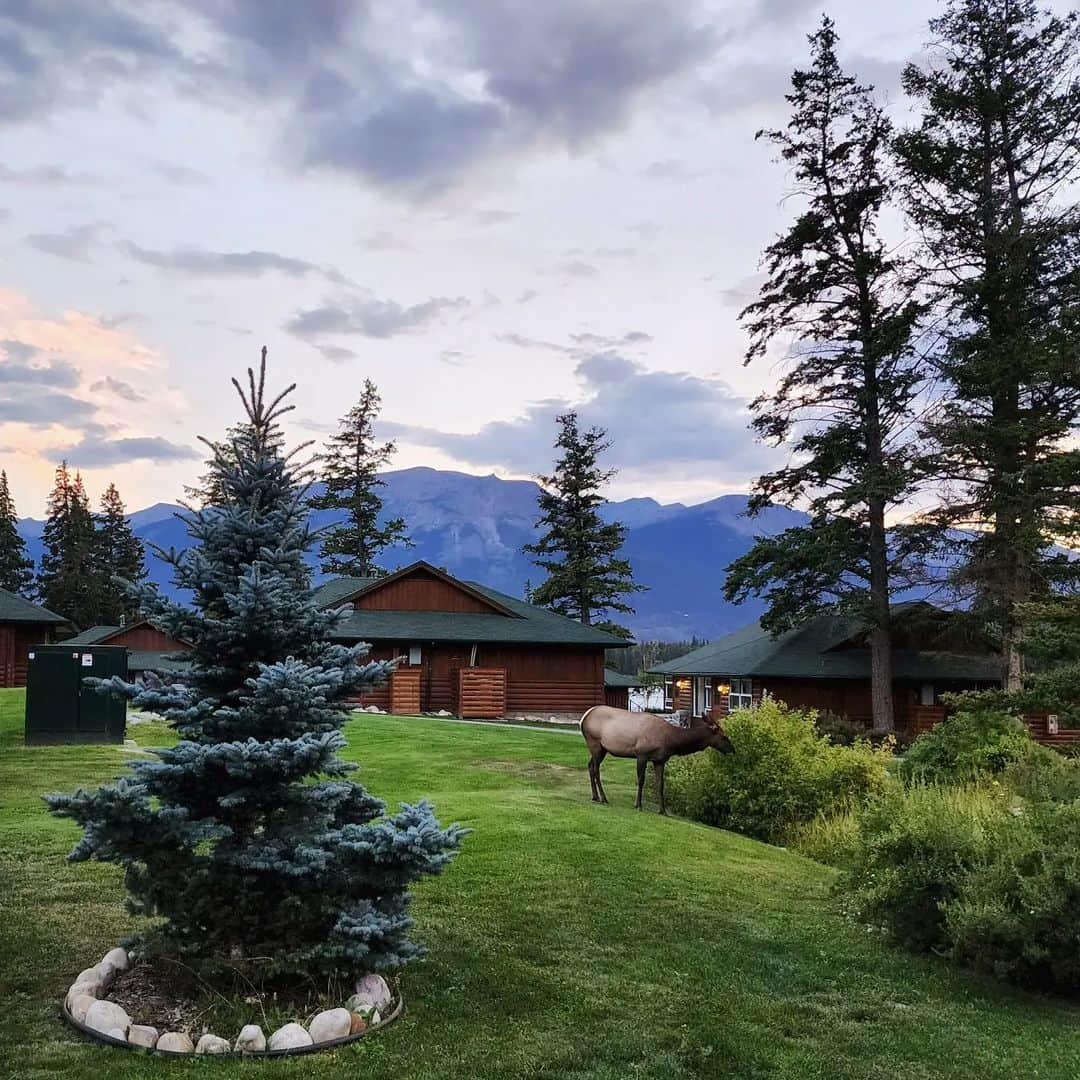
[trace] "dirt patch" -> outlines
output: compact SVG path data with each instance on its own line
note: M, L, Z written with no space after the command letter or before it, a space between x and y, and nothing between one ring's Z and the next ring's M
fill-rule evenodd
M556 777L562 779L577 778L583 769L567 765L536 761L505 761L485 759L480 759L469 763L474 767L536 779Z
M123 1007L136 1023L152 1026L163 1032L169 1030L185 1030L185 1019L193 1016L197 1009L198 986L194 979L187 976L181 967L170 971L147 964L137 964L120 974L108 989L108 999Z

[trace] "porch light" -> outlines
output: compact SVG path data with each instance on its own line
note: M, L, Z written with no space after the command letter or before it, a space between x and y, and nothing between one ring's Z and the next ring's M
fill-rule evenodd
M731 687L728 682L723 681L719 683L717 690L720 696L730 696Z
M688 679L683 678L676 680L675 685L677 689L681 690L685 690L689 688L690 684Z

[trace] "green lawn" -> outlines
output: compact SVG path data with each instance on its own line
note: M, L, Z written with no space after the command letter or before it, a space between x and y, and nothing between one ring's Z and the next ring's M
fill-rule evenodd
M0 1075L14 1077L135 1077L193 1072L214 1076L506 1078L857 1077L1076 1077L1080 1058L1080 1012L1071 1007L993 986L935 960L908 956L841 915L828 869L781 850L688 822L632 812L631 766L623 761L604 764L611 808L590 803L581 741L566 734L366 715L348 724L349 754L363 763L362 782L389 800L432 797L443 821L456 820L475 829L449 872L418 890L416 935L430 948L430 958L402 976L408 1015L381 1034L346 1050L285 1062L161 1061L85 1043L58 1020L58 1004L73 975L99 958L129 927L115 868L63 862L76 828L45 815L40 794L99 782L118 773L127 757L118 747L23 747L21 691L0 691L0 1034ZM166 737L164 728L137 727L134 736L150 746Z

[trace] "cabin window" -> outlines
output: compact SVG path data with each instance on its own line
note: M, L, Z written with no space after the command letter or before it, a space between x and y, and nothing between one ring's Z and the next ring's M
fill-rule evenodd
M703 693L703 713L710 714L712 710L713 692L713 683L711 678L706 678L704 682Z
M753 702L752 679L736 678L731 680L729 693L728 712L743 708L752 708Z
M664 709L669 710L673 708L674 702L674 695L673 678L670 676L665 676L663 685L664 695Z
M935 686L931 683L923 683L920 688L920 705L925 706L933 706L936 702Z
M422 651L420 646L416 645L411 645L409 648L409 666L419 666L422 662Z

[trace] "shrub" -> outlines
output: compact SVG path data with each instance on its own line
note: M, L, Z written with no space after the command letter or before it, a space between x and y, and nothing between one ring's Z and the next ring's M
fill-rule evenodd
M973 780L983 775L998 773L1027 753L1032 741L1024 724L1017 718L1003 711L986 708L976 708L959 711L916 739L908 750L901 765L901 774L905 779L925 782Z
M959 896L945 907L946 931L955 957L998 977L1042 989L1080 991L1080 801L1063 804L1045 804L1019 814L1007 823L991 858L973 867Z
M857 849L859 833L857 811L854 807L838 811L819 814L811 820L794 827L787 838L787 844L793 850L809 858L837 867L850 868L853 863Z
M1080 798L1080 760L1074 757L1068 757L1057 751L1041 745L1031 740L1023 756L1008 765L1000 777L1002 784L1015 793L1032 802L1069 802Z
M822 813L841 809L883 787L887 780L887 763L892 755L888 745L878 750L862 741L851 747L834 746L815 729L814 714L791 709L776 700L765 700L757 709L736 711L725 720L725 729L736 751L725 756L713 751L671 761L667 770L667 799L674 810L703 822L728 828L768 841L783 840L794 827Z
M864 724L824 709L816 715L815 725L819 733L827 737L834 745L851 746L858 742L867 742L878 747L888 740L896 751L905 750L909 744L908 740L897 733L874 732Z
M945 923L945 907L960 895L970 869L988 861L1010 815L1009 801L999 788L980 786L917 785L907 788L895 785L868 802L860 812L851 873L848 882L861 916L884 925L896 941L917 949L943 948L948 945Z

